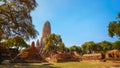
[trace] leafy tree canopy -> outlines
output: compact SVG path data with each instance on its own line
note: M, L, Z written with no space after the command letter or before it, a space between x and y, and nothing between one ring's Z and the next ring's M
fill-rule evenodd
M0 41L3 39L7 39L12 37L19 36L27 40L29 40L31 38L35 38L38 34L38 33L34 27L34 25L32 23L32 18L30 14L30 12L36 8L37 4L35 0L0 0Z
M112 43L107 41L101 41L103 42L99 42L98 44L101 48L101 52L104 53L110 50L112 50Z
M111 21L108 26L108 32L110 37L117 36L119 39L120 37L120 13L119 13L116 21Z
M115 43L112 43L113 46L112 47L113 49L117 49L120 50L120 40L117 41L113 42Z
M65 47L64 43L63 43L60 35L52 34L50 34L47 38L46 36L45 43L45 50L53 52L59 51L63 51Z
M24 39L18 36L17 36L13 38L10 38L2 43L3 45L8 47L9 48L14 47L20 50L23 48L26 48L30 46L24 41Z
M85 42L82 46L83 53L92 53L96 51L96 44L92 41L88 42Z
M69 49L72 53L72 51L76 51L77 53L82 54L82 48L79 46L74 45L70 47L69 48Z

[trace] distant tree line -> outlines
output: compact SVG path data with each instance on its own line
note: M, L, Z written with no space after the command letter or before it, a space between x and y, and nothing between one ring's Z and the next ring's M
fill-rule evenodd
M80 54L84 54L97 53L105 53L110 50L116 49L120 50L120 41L118 40L119 41L112 42L104 41L96 43L92 41L86 42L80 46L78 46L74 45L68 48L70 52L71 51L75 51L79 53Z

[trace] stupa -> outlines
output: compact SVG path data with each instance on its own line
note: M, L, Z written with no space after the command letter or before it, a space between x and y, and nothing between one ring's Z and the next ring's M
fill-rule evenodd
M46 21L43 27L42 34L42 36L39 43L38 42L37 40L37 45L36 45L38 50L39 50L40 55L41 54L45 54L45 49L44 51L45 43L45 38L49 35L51 34L51 26L49 21Z

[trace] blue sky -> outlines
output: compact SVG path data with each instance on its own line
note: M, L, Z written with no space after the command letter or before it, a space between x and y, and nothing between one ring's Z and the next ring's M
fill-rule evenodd
M108 36L107 27L110 21L116 20L116 18L119 11L120 13L120 0L36 0L38 4L38 6L33 12L32 10L31 16L32 14L33 23L35 26L35 27L39 32L39 36L35 39L33 40L39 39L41 38L42 30L44 22L48 20L51 24L52 33L58 34L61 35L62 39L66 46L76 45L80 45L84 43L85 42L90 41L99 42L105 40L113 42L114 41L118 39L116 38L111 38Z

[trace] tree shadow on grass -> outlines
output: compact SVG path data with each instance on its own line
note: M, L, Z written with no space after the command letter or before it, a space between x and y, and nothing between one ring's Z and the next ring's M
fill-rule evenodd
M36 63L30 64L32 63L10 63L8 64L2 64L1 63L0 68L62 68L60 67L53 66L53 64L46 64Z
M115 67L117 68L118 66L120 68L120 65L113 65L112 67L116 68Z

